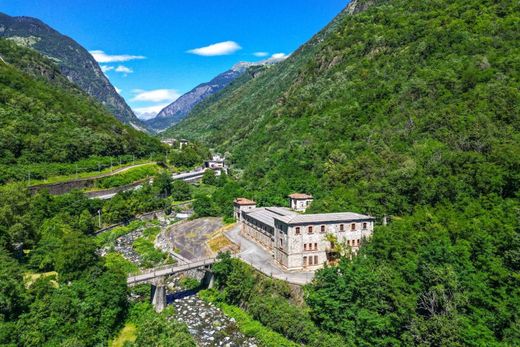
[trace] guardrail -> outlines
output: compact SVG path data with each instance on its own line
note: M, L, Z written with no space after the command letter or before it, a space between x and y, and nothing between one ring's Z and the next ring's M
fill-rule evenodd
M214 264L216 262L216 258L207 258L202 260L196 261L190 263L178 265L169 265L157 267L147 270L138 273L130 274L127 279L127 284L134 284L151 280L159 277L171 275L176 273L194 269Z

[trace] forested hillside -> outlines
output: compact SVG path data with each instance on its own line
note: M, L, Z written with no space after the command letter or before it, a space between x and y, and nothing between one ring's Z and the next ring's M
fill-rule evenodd
M20 47L6 40L0 40L0 110L0 173L4 170L11 172L19 165L37 163L69 163L95 155L100 156L114 156L126 154L141 156L160 151L161 146L158 140L122 124L99 104L67 80L59 71L55 64L34 51ZM2 180L9 178L2 174Z
M12 17L0 12L0 37L8 39L20 45L33 49L51 59L56 63L62 74L84 91L104 105L110 112L123 122L141 127L142 124L102 71L98 64L87 50L72 39L58 32L38 19L29 17Z
M376 228L374 238L366 243L360 256L319 272L315 282L307 288L307 304L314 320L324 331L342 335L348 345L364 346L381 345L461 346L466 345L518 345L520 341L520 217L520 50L520 5L517 1L467 0L390 0L386 1L357 1L325 29L283 62L261 75L230 87L198 107L183 121L170 130L169 134L200 140L223 151L230 151L235 167L243 170L240 184L261 204L284 203L286 194L296 191L311 193L316 197L312 212L350 210L378 216L392 215L390 226Z

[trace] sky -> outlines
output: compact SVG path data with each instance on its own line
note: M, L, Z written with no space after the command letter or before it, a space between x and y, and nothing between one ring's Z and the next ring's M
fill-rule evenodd
M207 81L241 61L258 61L275 55L290 54L331 21L347 4L348 0L121 0L0 0L0 11L13 16L29 16L38 18L63 34L71 37L92 53L112 83L138 115L149 112L156 112L199 84Z

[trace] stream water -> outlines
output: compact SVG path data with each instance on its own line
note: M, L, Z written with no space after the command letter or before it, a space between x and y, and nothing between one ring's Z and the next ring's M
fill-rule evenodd
M227 316L218 308L213 305L202 300L196 296L185 293L177 296L171 304L175 307L177 319L187 325L190 332L197 342L198 346L207 347L223 346L226 347L256 347L258 344L254 338L247 337L242 333L239 330L234 319Z

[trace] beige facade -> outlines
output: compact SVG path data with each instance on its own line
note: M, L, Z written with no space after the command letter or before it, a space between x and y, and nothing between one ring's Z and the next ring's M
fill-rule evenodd
M332 246L327 239L327 235L334 235L338 242L347 244L355 254L364 241L372 235L374 224L374 217L350 212L338 213L313 214L303 215L285 208L276 207L256 208L256 204L254 208L242 209L238 211L242 225L241 231L244 236L256 242L264 248L272 252L274 259L285 268L292 270L316 269L331 261ZM237 204L234 208L237 212Z
M305 212L307 208L312 204L313 198L311 195L296 193L289 195L289 202L291 209L301 212Z

